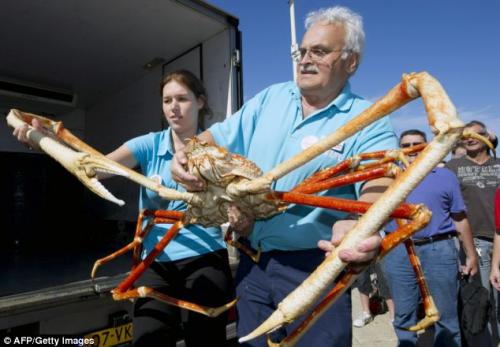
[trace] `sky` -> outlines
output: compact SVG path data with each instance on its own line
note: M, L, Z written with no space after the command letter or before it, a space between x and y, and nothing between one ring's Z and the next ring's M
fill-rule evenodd
M295 9L297 40L300 44L304 31L304 18L311 11L335 5L347 6L363 16L366 39L363 59L357 72L351 79L352 90L357 94L372 101L377 100L399 82L403 73L426 71L439 80L455 105L462 120L466 122L475 119L482 121L492 130L500 135L500 0L478 0L474 1L456 0L411 0L405 1L395 0L361 1L295 0ZM239 18L239 28L243 36L243 77L244 99L248 99L269 85L293 79L290 54L290 16L288 0L208 0L207 2ZM418 128L431 135L422 101L417 99L390 116L397 134L409 128Z

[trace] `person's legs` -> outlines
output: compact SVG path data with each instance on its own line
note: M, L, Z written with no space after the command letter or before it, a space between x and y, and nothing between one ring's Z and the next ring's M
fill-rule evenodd
M316 268L324 259L324 252L318 249L313 250L286 252L276 252L269 263L268 272L271 276L273 282L272 294L275 305L282 301L286 295L287 295L302 283ZM352 343L352 315L350 290L348 290L324 313L299 341L297 346L323 346L350 347ZM291 333L303 320L306 315L298 319L293 323L286 327L287 333Z
M227 252L224 250L204 255L187 264L180 269L180 276L185 279L185 292L184 299L199 304L210 307L217 307L229 302L234 298L234 294L232 276L230 270ZM224 346L227 344L226 339L226 326L228 322L228 314L226 311L217 317L210 317L191 311L186 311L185 319L183 319L184 335L184 339L187 347L202 346Z
M496 346L500 341L499 337L500 327L499 321L495 319L497 315L496 311L499 300L499 292L492 287L489 281L489 276L491 269L491 263L493 247L493 242L477 238L474 238L474 242L479 258L479 271L474 280L480 280L483 287L487 289L490 293L490 298L492 306L492 312L488 326L488 331L484 333L491 339L492 346Z
M394 322L395 312L395 306L394 302L391 297L391 299L386 299L386 304L388 308L389 316L391 324L392 323Z
M369 295L372 291L372 288L370 274L371 267L368 267L360 274L355 282L355 286L356 286L359 292L360 301L362 310L361 316L353 321L353 327L362 327L371 322L373 319L370 309L369 299Z
M270 295L272 286L271 280L265 270L269 262L270 257L268 253L262 253L258 264L254 263L247 255L241 254L235 279L236 285L236 293L238 298L237 307L237 334L238 338L245 336L255 329L261 323L272 314L275 308ZM262 346L267 346L266 337L262 336L253 340L240 344L241 347Z
M140 298L135 301L133 309L133 347L147 347L161 344L163 346L174 346L181 330L180 321L180 309L174 306L149 298ZM158 263L153 263L152 267L147 269L141 278L137 281L136 286L147 286L175 297L179 293L161 277L162 270Z
M387 282L385 278L384 272L380 263L374 263L374 269L377 276L377 286L381 296L385 299L389 313L390 319L392 323L394 321L395 309L394 304Z
M405 245L399 245L385 257L382 263L385 277L394 302L395 309L394 326L395 332L398 338L398 346L417 346L417 334L403 329L409 327L417 323L417 310L420 297L416 280L415 274L410 264L406 250Z
M137 282L137 286L147 286L176 298L211 307L216 307L231 301L234 296L231 276L226 249L216 252L172 262L153 263L143 276ZM175 346L176 342L181 336L181 310L174 306L166 304L157 300L147 298L138 300L134 306L134 346ZM226 336L227 312L216 318L212 318L186 310L182 315L186 317L183 325L184 337L187 346L205 346L210 345L225 346Z
M271 315L281 301L307 278L310 274L324 259L324 251L314 250L287 252L267 252L262 254L259 264L255 264L245 256L241 257L237 275L238 317L238 338L247 335ZM298 346L351 346L352 340L352 329L350 291L347 292L326 312L298 342ZM272 340L279 341L292 331L304 319L300 319L271 335ZM262 347L267 346L266 337L260 337L242 344L241 347L257 346Z
M459 268L458 259L458 253L453 239L448 239L415 247L421 262L430 292L433 298L439 312L440 318L435 324L434 346L460 346L461 342L458 314L457 310L458 292L458 272Z

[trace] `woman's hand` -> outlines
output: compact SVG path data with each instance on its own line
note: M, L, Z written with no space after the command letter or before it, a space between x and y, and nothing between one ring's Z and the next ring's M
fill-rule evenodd
M28 124L24 123L24 124L15 127L13 133L13 137L14 135L17 139L19 141L28 148L31 149L35 148L39 149L38 145L32 141L28 138L28 131L30 130L30 126ZM31 126L37 130L41 131L41 132L45 133L45 132L41 124L38 119L33 119L32 122Z
M188 160L186 155L183 150L177 150L173 157L171 165L171 170L172 178L181 185L189 191L201 191L205 189L205 185L204 181L195 176L191 175L185 170L185 166Z

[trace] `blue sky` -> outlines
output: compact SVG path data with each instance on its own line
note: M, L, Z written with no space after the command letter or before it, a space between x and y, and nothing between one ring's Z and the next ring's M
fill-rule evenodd
M461 1L457 0L439 0L401 1L397 0L361 1L294 0L298 43L303 36L305 15L313 10L334 5L346 6L363 15L366 35L366 43L363 61L355 76L351 80L353 91L370 100L374 101L399 82L402 74L415 71L428 71L440 81L456 106L460 116L465 121L479 119L500 135L500 0ZM245 100L271 84L292 79L292 63L290 57L290 26L288 0L207 0L212 4L239 18L239 27L243 34L243 78ZM409 128L418 128L430 134L421 100L416 100L390 116L397 133Z

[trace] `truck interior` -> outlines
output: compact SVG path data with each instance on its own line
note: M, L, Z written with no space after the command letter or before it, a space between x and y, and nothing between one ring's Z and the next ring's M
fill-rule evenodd
M202 79L208 92L213 115L208 124L223 119L241 106L242 98L241 63L241 35L238 29L238 19L202 1L194 0L119 0L99 1L55 0L48 2L21 0L4 0L0 13L0 40L3 49L0 58L0 114L5 116L14 108L62 121L69 130L102 153L107 153L132 137L164 129L159 86L162 75L177 69L189 69ZM96 284L89 281L91 267L95 260L131 241L137 215L138 186L119 178L106 180L105 185L116 196L126 201L125 207L116 206L93 195L57 163L42 153L31 151L17 141L4 120L0 125L0 157L3 164L0 173L0 219L3 223L0 235L0 258L3 270L0 285L0 330L37 323L32 312L62 301L75 303L106 291L113 285L112 276L129 271L130 263L127 256L104 267ZM61 327L61 319L38 323L38 332L48 334ZM109 325L107 318L93 318L93 326L86 329L97 329ZM81 333L68 326L67 333Z

